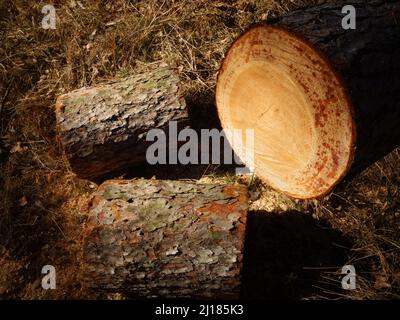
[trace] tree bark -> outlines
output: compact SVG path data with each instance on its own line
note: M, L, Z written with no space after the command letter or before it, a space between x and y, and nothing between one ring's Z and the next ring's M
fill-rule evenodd
M84 253L85 273L88 285L95 290L110 292L121 292L137 297L181 297L204 298L238 298L239 291L247 209L247 194L245 186L235 185L227 186L197 183L188 181L148 180L108 180L100 186L94 196L85 230Z
M159 67L159 68L94 87L79 89L61 96L57 99L56 110L58 136L65 150L73 171L80 177L95 180L133 165L145 163L146 150L149 144L146 140L146 135L149 130L155 128L166 130L170 121L176 121L179 129L188 125L188 115L185 102L179 84L179 78L173 70L167 67Z
M397 147L400 143L400 1L370 0L372 1L358 0L354 1L335 1L303 10L292 11L270 23L283 26L303 36L326 55L335 68L342 76L350 94L353 106L357 132L357 138L355 158L351 169L353 174L365 168ZM347 14L341 13L342 7L351 4L356 8L356 30L344 30L341 26L342 18Z

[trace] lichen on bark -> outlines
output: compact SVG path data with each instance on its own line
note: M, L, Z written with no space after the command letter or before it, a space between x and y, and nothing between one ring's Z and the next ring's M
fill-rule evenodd
M109 181L100 186L93 199L86 228L84 251L86 270L86 278L89 285L96 290L127 293L139 297L225 297L230 298L237 297L239 293L240 277L247 208L247 192L244 186L230 186L203 184L190 181L139 180L119 180Z
M149 71L114 80L91 88L82 88L60 96L56 103L56 112L58 136L64 148L73 170L81 177L94 180L105 175L133 165L144 163L146 150L149 144L145 138L148 131L154 128L166 129L170 121L176 121L181 128L188 124L188 115L178 76L174 70L168 67L160 67Z

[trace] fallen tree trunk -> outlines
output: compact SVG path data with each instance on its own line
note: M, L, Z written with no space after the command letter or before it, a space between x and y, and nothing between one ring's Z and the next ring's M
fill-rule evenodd
M219 72L216 97L217 106L223 128L254 128L255 172L270 185L296 198L313 198L325 195L348 173L351 166L353 173L358 172L395 148L400 142L400 1L389 2L381 0L369 1L351 1L356 10L356 30L346 30L342 28L342 19L346 14L341 12L347 1L337 1L292 12L270 21L266 24L253 27L236 40L227 53ZM243 162L250 163L249 159L238 152Z
M89 286L99 291L122 292L138 297L186 297L209 298L238 298L247 209L247 192L244 186L227 186L198 183L187 181L149 180L111 180L102 184L94 195L85 232L84 251L85 277Z
M188 124L188 115L185 102L179 86L179 78L171 68L161 67L156 69L105 84L90 88L82 88L61 96L57 99L56 110L58 136L65 150L73 171L80 177L95 180L109 174L126 168L130 166L144 163L147 148L151 142L146 142L146 135L149 130L155 128L166 130L170 121L176 121L178 129L184 127Z

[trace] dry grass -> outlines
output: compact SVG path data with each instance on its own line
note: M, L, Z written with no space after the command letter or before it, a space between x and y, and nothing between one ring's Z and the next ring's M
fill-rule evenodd
M353 245L350 251L349 264L354 264L359 271L358 276L359 288L351 293L350 297L356 299L373 299L400 298L400 168L400 153L398 148L366 170L356 178L342 184L326 199L317 205L316 212L317 216L330 222L333 228L338 229L352 240Z
M287 0L275 1L251 0L225 1L121 1L53 1L57 11L57 30L45 30L40 27L42 2L14 1L0 1L0 189L0 298L55 298L101 298L82 287L79 278L81 227L85 220L84 209L94 186L86 181L79 180L72 174L55 138L53 106L57 96L72 89L94 84L117 75L135 72L146 63L162 61L177 67L183 80L189 101L200 107L205 99L208 103L212 98L216 74L224 52L235 37L250 25L266 18L316 1ZM288 210L297 209L312 215L317 219L326 221L352 239L351 257L364 273L363 287L350 295L355 298L383 298L392 297L399 292L399 174L399 153L394 153L356 179L340 187L326 201L310 203L295 202L258 183L249 182L257 199L252 206L254 210L278 211L283 214ZM54 264L58 272L58 290L46 291L40 289L41 267L46 264ZM210 179L231 179L216 172Z

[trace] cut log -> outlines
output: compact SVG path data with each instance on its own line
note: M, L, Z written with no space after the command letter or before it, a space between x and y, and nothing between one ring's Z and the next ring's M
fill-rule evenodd
M227 186L197 183L189 181L141 180L109 180L101 185L94 196L85 230L84 252L85 276L89 287L99 291L124 293L136 297L238 298L241 272L247 209L247 192L245 186L235 185Z
M348 173L352 163L351 173L358 172L398 146L400 141L400 2L374 1L351 1L357 10L356 30L346 30L342 28L342 19L346 14L340 12L347 1L329 3L289 13L266 24L258 25L251 28L235 41L228 51L219 71L216 93L216 103L223 129L254 129L254 161L256 174L273 187L297 198L315 198L327 194ZM239 153L244 163L252 162Z
M145 163L146 150L150 143L146 141L146 134L151 129L158 128L166 131L169 121L177 121L178 129L188 125L188 115L185 102L179 84L179 78L173 70L167 67L159 67L159 68L91 88L82 88L59 97L56 104L56 113L58 129L58 136L65 150L73 171L80 177L94 180L134 165Z

